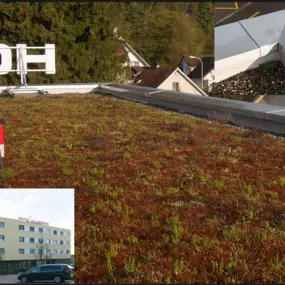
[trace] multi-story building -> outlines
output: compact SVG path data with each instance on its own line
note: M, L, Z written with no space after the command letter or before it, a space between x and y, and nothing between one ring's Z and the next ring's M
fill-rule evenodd
M0 269L8 269L12 268L17 269L21 269L45 263L71 263L71 230L51 226L46 223L23 218L19 218L18 220L0 217Z

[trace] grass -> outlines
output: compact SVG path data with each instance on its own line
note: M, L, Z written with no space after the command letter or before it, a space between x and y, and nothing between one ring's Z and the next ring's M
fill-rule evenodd
M76 283L266 283L285 283L284 263L285 247L285 167L285 146L284 139L267 135L250 129L232 127L172 112L168 112L129 102L97 95L86 95L49 98L0 99L6 133L5 166L8 187L52 188L75 187L76 263Z

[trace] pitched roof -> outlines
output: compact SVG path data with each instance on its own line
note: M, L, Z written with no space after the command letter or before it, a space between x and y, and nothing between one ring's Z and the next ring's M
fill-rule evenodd
M203 58L202 57L203 67L203 77L205 77L210 71L214 69L214 57L212 56L208 56ZM193 70L192 70L188 76L191 78L201 78L201 61L200 64Z
M141 71L137 73L135 77L134 84L138 86L143 86L147 87L158 88L172 73L177 72L181 76L198 91L199 91L201 95L207 96L207 94L196 84L186 75L178 68L173 69L164 67L159 67L161 68L145 68Z
M136 52L130 45L125 42L124 45L125 49L129 49L144 65L148 67L150 67L150 65Z
M186 54L188 55L183 55L181 58L179 65L180 65L183 59L186 61L189 67L197 67L200 63L200 61L198 59L194 58L190 58L190 56L194 56L199 58L202 59L205 57L209 57L212 55L200 55Z
M175 69L167 68L144 68L140 73L139 72L135 78L135 79L134 83L138 86L142 86L156 88L169 77L169 76L174 70Z

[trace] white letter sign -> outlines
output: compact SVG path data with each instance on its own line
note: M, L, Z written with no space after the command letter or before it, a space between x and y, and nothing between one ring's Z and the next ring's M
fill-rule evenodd
M3 44L0 44L0 75L4 75L9 73L9 72L12 68L12 53L10 49L7 45Z
M26 72L28 70L27 65L29 63L45 63L46 68L45 69L46 74L55 74L55 49L53 44L46 44L45 47L45 54L43 55L28 55L27 52L27 48L26 44L17 44L17 69L21 71L21 65L23 62L23 67ZM21 59L23 60L21 63ZM19 71L18 74L20 73Z
M27 47L26 44L17 44L16 47L10 47L4 44L0 44L0 75L4 75L10 72L16 72L19 74L26 74L29 72L35 72L39 71L44 72L47 74L56 74L55 61L55 44L46 44L45 47ZM45 69L28 69L28 63L45 63ZM45 54L41 55L35 55L28 54L27 50L31 50L40 49L45 49ZM12 69L12 50L16 48L17 69Z

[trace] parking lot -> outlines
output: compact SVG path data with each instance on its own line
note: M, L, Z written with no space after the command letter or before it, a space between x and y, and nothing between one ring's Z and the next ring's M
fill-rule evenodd
M17 281L17 276L16 274L14 275L0 275L0 284L19 284L21 283L18 279ZM52 281L41 281L37 282L32 282L32 284L40 284L55 283ZM66 284L75 284L75 282L70 280L63 282Z
M216 2L215 7L215 26L218 26L227 24L242 20L256 17L285 9L285 2L225 2L227 3L221 2Z

